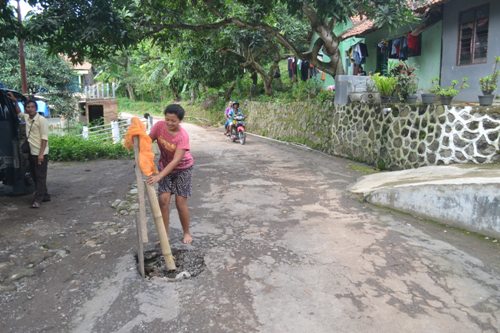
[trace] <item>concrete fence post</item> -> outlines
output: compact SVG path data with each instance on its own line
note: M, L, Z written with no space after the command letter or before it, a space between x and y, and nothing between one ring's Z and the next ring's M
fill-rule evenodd
M82 132L82 136L86 141L89 137L89 130L88 126L83 126Z
M121 138L120 133L119 123L116 121L111 121L111 127L113 143L115 144L120 142Z

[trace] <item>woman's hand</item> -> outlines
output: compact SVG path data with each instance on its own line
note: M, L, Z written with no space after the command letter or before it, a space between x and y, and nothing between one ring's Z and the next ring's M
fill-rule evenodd
M146 184L153 185L161 180L163 178L158 174L154 174L156 175L152 175L148 177L146 182L148 183Z

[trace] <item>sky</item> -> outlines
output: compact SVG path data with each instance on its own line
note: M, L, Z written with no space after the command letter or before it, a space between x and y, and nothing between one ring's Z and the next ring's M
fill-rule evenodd
M21 8L21 14L23 18L27 13L29 10L33 9L30 5L25 2L26 1L21 0L20 4ZM9 0L10 4L17 8L17 1L15 0Z

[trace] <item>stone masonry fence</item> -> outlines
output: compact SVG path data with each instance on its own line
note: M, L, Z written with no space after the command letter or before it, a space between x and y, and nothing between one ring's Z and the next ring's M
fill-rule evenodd
M433 105L425 106L419 105L393 104L386 106L355 103L342 106L312 104L308 102L286 104L247 102L244 107L248 113L247 125L250 132L280 140L301 143L329 154L345 157L376 166L381 169L405 169L431 165L439 165L455 163L500 163L500 110L492 108L464 107Z

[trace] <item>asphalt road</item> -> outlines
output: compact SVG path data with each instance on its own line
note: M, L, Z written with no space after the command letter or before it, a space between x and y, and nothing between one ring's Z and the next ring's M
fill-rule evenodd
M500 332L500 245L489 239L365 204L346 190L361 174L352 167L353 162L300 148L250 136L245 146L227 141L220 129L207 129L187 124L196 163L193 179L194 191L190 204L194 240L192 248L203 254L206 266L201 275L174 283L160 278L141 280L136 269L134 212L123 216L110 206L117 199L132 202L134 198L127 194L134 179L132 164L127 161L51 164L49 187L54 200L36 211L26 209L27 198L1 198L0 229L0 324L2 332L451 332ZM172 215L172 246L182 250L180 225L174 208ZM150 222L150 248L156 239Z

